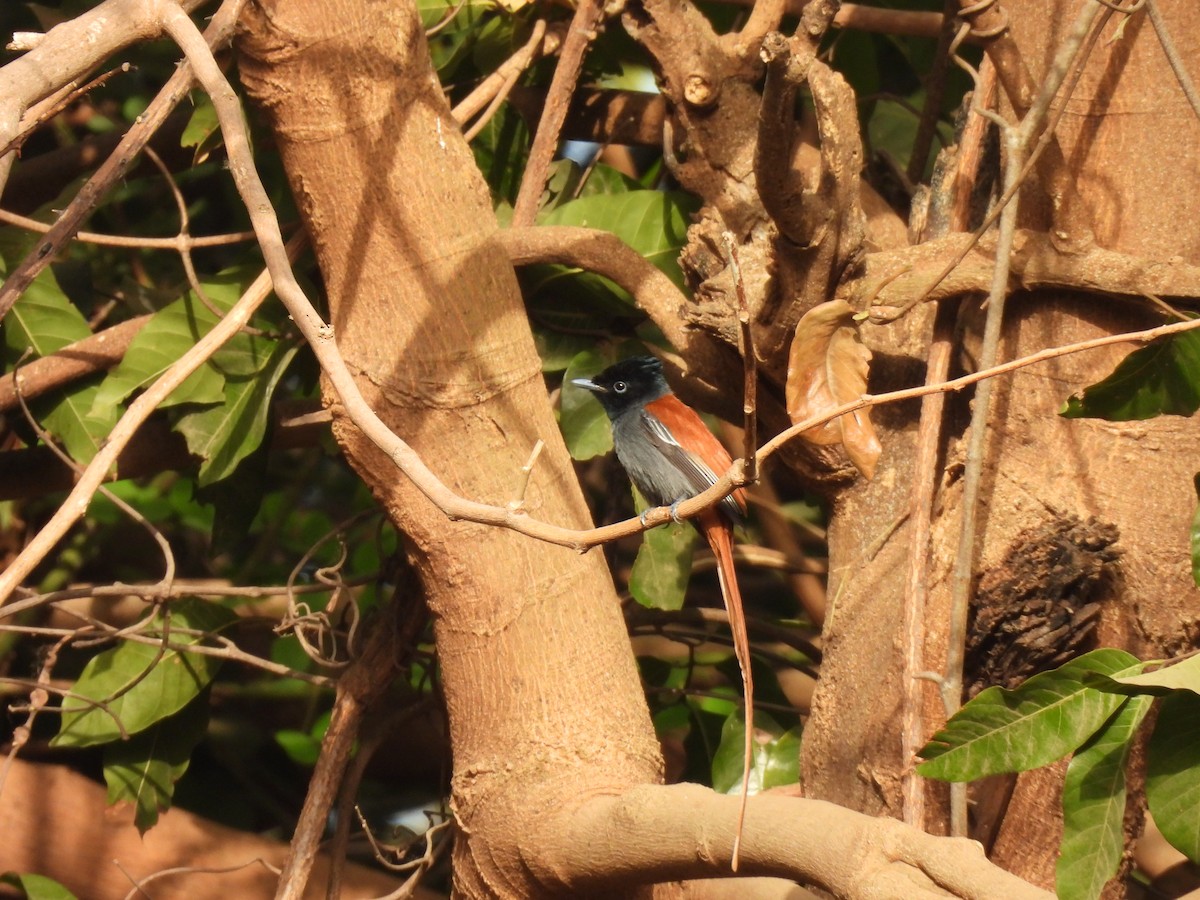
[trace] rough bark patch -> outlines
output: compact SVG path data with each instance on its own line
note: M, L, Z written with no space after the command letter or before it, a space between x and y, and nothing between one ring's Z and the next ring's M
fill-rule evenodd
M1020 533L1011 544L1002 562L982 575L972 608L966 652L966 680L968 696L972 697L991 684L1012 688L1032 675L1058 666L1086 650L1098 621L1102 602L1112 596L1110 572L1121 551L1115 545L1120 535L1116 526L1091 517L1084 521L1073 515L1057 515Z

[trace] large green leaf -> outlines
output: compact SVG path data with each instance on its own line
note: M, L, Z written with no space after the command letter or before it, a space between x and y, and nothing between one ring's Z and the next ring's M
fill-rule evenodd
M90 336L91 332L84 317L59 288L50 271L46 269L16 301L4 319L4 335L8 361L17 361L27 348L33 350L36 357L45 357L74 342Z
M0 879L0 883L12 886L23 892L23 896L28 900L76 900L75 895L56 881L42 875L7 872Z
M491 19L500 17L496 4L490 0L468 0L462 4L455 0L418 0L417 8L425 29L441 25L438 31L429 41L429 48L433 63L444 83L448 81L458 67L471 57L474 43L478 40L484 27Z
M539 224L584 226L612 232L683 287L682 272L678 263L678 255L685 241L690 215L698 206L696 199L688 193L637 190L618 194L588 196L563 204L540 217Z
M1056 892L1059 900L1095 900L1116 872L1124 847L1123 821L1126 803L1125 768L1137 729L1153 702L1148 696L1130 699L1074 756L1066 773L1063 791L1064 832L1056 869Z
M1099 691L1083 684L1086 673L1097 672L1113 676L1135 671L1140 664L1132 655L1120 650L1102 648L1080 657L1055 670L1036 675L1014 690L989 687L962 708L918 754L927 761L917 768L923 776L942 780L966 782L997 773L1023 771L1051 763L1083 744L1125 700L1119 695Z
M672 522L646 531L630 574L629 589L635 600L646 607L671 610L680 609L683 605L690 573L697 532L691 524L686 522ZM650 505L635 492L636 504L640 509Z
M1161 696L1169 694L1177 690L1186 690L1200 694L1200 657L1192 656L1181 661L1149 672L1111 679L1112 685L1101 685L1101 689L1110 689L1125 693L1141 693ZM1122 690L1121 685L1134 689L1130 691Z
M208 722L208 707L206 694L202 693L175 715L159 721L125 741L117 741L107 744L104 749L104 775L108 788L107 800L110 805L125 802L133 803L135 810L134 823L142 835L157 822L160 810L170 809L176 783L187 770L193 750L204 736Z
M68 697L63 700L60 732L51 740L55 746L89 746L121 739L122 733L114 718L120 721L127 735L136 734L183 708L206 687L221 665L218 657L168 649L159 657L160 645L125 641L113 648L99 653L88 662ZM196 599L185 599L171 604L168 637L171 644L188 645L200 643L204 637L180 633L185 629L214 633L231 622L235 616L224 608ZM162 618L157 616L155 622L143 633L155 637L163 635Z
M1146 419L1162 414L1190 416L1200 407L1200 332L1190 331L1169 336L1130 354L1103 380L1084 389L1082 393L1069 398L1061 414L1068 418L1091 417L1120 421Z
M593 346L595 342L594 338L586 335L564 333L532 323L535 345L542 362L542 373L552 373L565 371L575 357Z
M221 145L223 141L215 108L207 94L198 93L192 95L193 109L188 122L180 138L180 147L194 147L193 166L201 164L208 158L213 149Z
M868 121L867 132L873 153L886 154L903 168L908 166L920 121L920 113L926 102L926 91L920 90L908 96L905 102L888 99L878 99L874 101ZM939 122L937 126L942 147L953 143L953 131L946 122ZM922 169L928 174L932 171L932 164L939 144L935 141L929 158Z
M569 364L564 374L560 405L560 426L568 449L573 459L584 460L609 452L613 446L610 425L606 414L600 404L590 392L571 383L573 379L593 376L615 361L614 353L598 348L592 348L579 353Z
M133 339L121 362L106 377L95 400L93 412L118 405L134 392L146 388L156 380L218 322L218 316L191 291L158 311ZM263 340L241 333L230 340L221 350L177 387L161 404L163 408L183 403L214 404L224 400L225 376L260 370L271 347L262 348ZM203 283L205 294L219 311L228 311L243 293L248 276L245 272L223 274Z
M1200 770L1200 696L1188 691L1180 691L1162 700L1154 731L1149 742L1146 781L1147 800L1157 826L1167 840L1193 862L1200 864Z
M233 474L239 463L261 445L269 422L271 396L298 349L298 344L292 341L283 341L274 345L261 370L253 375L225 378L225 402L210 408L187 414L180 419L178 429L185 437L190 451L202 459L197 482L203 488Z
M45 269L15 303L2 321L7 362L11 365L16 363L29 348L36 358L46 357L74 342L90 336L91 332L84 317L59 288L51 272ZM103 417L89 418L97 388L89 381L70 386L60 397L34 404L34 411L43 427L63 444L72 458L85 465L94 456L116 420L115 410L109 410Z
M775 787L797 783L799 779L800 737L799 729L785 730L769 716L756 711L754 724L755 732L751 770L749 774L749 793L755 793ZM740 793L743 781L745 725L744 714L739 710L727 718L722 728L720 743L713 757L712 780L714 790L724 793Z

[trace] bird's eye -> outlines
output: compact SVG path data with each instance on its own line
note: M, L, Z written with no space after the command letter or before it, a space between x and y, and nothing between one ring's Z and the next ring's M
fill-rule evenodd
M626 392L628 386L625 382L621 381L616 381L612 387L614 392L618 394L622 394Z

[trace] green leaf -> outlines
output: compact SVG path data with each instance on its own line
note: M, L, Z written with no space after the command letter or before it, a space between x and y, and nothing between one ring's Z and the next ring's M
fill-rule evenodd
M749 782L749 792L754 793L799 781L800 733L798 729L785 730L768 715L757 711L754 724L755 736ZM739 710L727 718L722 728L721 739L713 759L712 778L714 790L727 794L740 793L743 781L745 724L744 713Z
M55 746L79 747L106 743L121 739L122 733L113 718L119 719L128 735L136 734L183 708L207 686L222 663L218 657L168 649L159 657L160 645L125 641L111 649L99 653L88 662L72 689L72 694L63 700L60 732L50 742ZM171 604L168 637L171 644L192 645L202 642L203 636L181 633L186 629L214 633L234 620L234 614L222 607L196 599L185 599ZM154 623L141 633L158 638L163 634L162 617L156 615Z
M215 109L207 94L199 93L193 96L193 109L189 120L182 133L180 140L180 147L199 147L210 135L219 130L219 124Z
M1193 579L1196 586L1200 588L1200 505L1199 503L1193 517L1190 532L1190 541ZM1200 472L1194 476L1194 485L1198 496L1200 496Z
M275 741L297 765L314 766L320 754L321 746L331 721L331 711L327 711L316 718L308 732L292 729L282 729L274 733Z
M469 0L461 5L453 0L418 0L417 8L426 29L439 25L449 17L449 21L429 40L429 49L433 63L443 83L447 83L457 68L465 61L470 58L472 47L489 18L496 16L496 5L490 0Z
M56 881L45 876L34 874L20 874L13 872L8 872L0 877L0 882L14 887L22 891L26 900L76 900L75 895Z
M314 765L319 757L321 742L305 732L292 729L282 729L274 733L274 740L285 752L291 760L299 765L310 767Z
M51 272L45 269L17 300L3 320L5 344L9 361L14 362L28 349L32 349L37 358L50 355L71 343L90 336L91 332L84 317L59 288Z
M1063 791L1064 832L1056 869L1056 892L1059 900L1095 900L1116 872L1124 847L1123 821L1126 803L1125 769L1137 729L1154 701L1148 697L1131 698L1074 756L1066 773Z
M642 543L630 573L629 586L631 594L642 606L675 611L683 606L697 534L696 529L686 522L671 522L645 532ZM635 504L639 509L646 508L649 504L635 492Z
M606 414L599 402L590 392L571 383L573 379L593 376L616 360L611 353L606 353L597 347L578 353L568 366L564 374L560 408L560 426L568 449L573 459L586 460L610 451L613 446L610 425Z
M1060 415L1069 418L1092 417L1116 421L1140 420L1163 414L1190 416L1200 407L1200 332L1190 331L1169 336L1131 353L1103 380L1084 389L1083 393L1070 397Z
M106 745L104 751L104 775L108 788L107 803L131 802L135 808L135 824L142 835L157 823L159 812L171 807L175 784L187 770L193 750L206 733L208 721L208 706L205 695L201 694L176 714L159 721L125 741L117 741Z
M638 182L615 169L600 163L585 169L573 160L564 158L556 161L550 167L545 190L550 199L544 211L547 215L549 210L560 207L581 197L621 194L642 190Z
M533 330L535 345L542 362L542 373L552 373L564 371L575 357L595 345L595 338L586 335L570 334L542 327L534 323Z
M217 324L218 316L191 291L158 311L133 339L122 360L103 381L93 407L93 415L98 410L118 405L135 392L151 385L180 357ZM224 398L225 376L260 369L269 351L262 348L262 340L240 333L174 390L161 404L162 408L185 403L208 404L220 403ZM248 276L243 272L230 272L202 282L205 294L220 311L227 312L244 292Z
M965 705L918 754L927 761L918 766L918 772L928 778L964 782L1003 772L1019 772L1045 765L1058 759L1083 744L1124 701L1122 697L1085 686L1083 677L1090 672L1121 676L1141 665L1133 656L1121 650L1103 649L1090 652L1052 671L1036 675L1013 691L991 686Z
M180 147L195 147L193 158L193 166L199 165L207 160L213 149L221 145L223 141L215 108L206 93L193 94L193 108L192 113L180 139Z
M529 129L520 115L506 103L491 117L471 143L471 148L479 168L484 175L492 193L493 201L497 206L497 215L502 227L507 227L512 215L511 204L515 202L530 141Z
M47 270L40 274L4 317L3 324L6 359L10 365L16 363L28 349L32 349L36 358L44 358L74 342L90 336L91 332L83 316L58 287L51 271ZM73 459L85 465L94 456L116 420L115 410L109 410L106 416L90 420L89 415L97 388L94 384L85 382L80 385L73 385L55 399L34 404L33 410L43 427L63 444Z
M1161 696L1180 690L1186 690L1200 694L1200 657L1192 656L1179 662L1173 663L1149 672L1111 679L1117 685L1131 686L1139 693Z
M1147 800L1157 826L1167 840L1194 863L1200 864L1200 785L1200 696L1188 691L1174 693L1162 701L1155 727L1149 742L1146 781Z
M588 196L563 204L540 217L539 225L571 225L595 228L613 233L683 287L683 277L678 261L678 255L685 241L690 214L698 208L695 196L682 192L665 192L650 190L636 190L619 194Z
M178 429L184 436L190 451L202 459L197 483L202 487L212 484L233 474L239 463L259 447L266 432L269 420L271 396L298 349L298 344L292 340L276 343L261 371L254 375L225 378L225 403L186 415L179 420Z

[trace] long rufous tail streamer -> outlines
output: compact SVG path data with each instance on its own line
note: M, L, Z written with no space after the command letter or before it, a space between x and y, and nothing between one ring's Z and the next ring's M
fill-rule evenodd
M716 559L719 581L731 628L735 653L742 675L745 710L745 735L741 802L732 852L731 869L737 872L753 759L753 683L749 640L733 560L732 548L733 540L732 527L717 512L710 512L700 518L700 525Z

